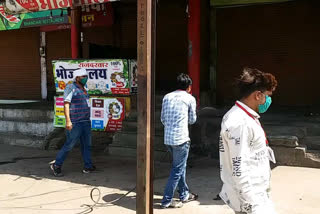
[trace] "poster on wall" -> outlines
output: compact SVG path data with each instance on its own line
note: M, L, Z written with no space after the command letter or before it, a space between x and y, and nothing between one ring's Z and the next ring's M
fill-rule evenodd
M131 93L137 93L138 85L138 74L137 61L135 60L129 60L129 69L130 77L131 89Z
M87 70L88 76L88 81L86 85L89 95L101 95L105 94L124 95L130 95L130 88L128 62L127 60L119 59L111 59L109 60L64 60L52 61L53 65L54 79L57 93L63 93L64 90L67 84L69 84L73 82L76 73L79 68L83 68Z
M64 128L66 124L65 122L64 109L64 100L62 96L57 96L55 97L54 98L55 103L54 106L54 114L55 112L54 121L54 127L62 127Z
M124 98L118 98L96 97L90 98L91 110L91 125L92 131L97 131L114 132L122 130L122 122L125 117L125 102ZM64 104L62 95L55 97L55 108L54 113L55 111L54 122L54 127L65 127Z
M122 128L122 122L125 116L125 103L123 98L104 98L98 97L100 98L91 98L91 116L92 130L95 131L102 131L111 132L120 131Z

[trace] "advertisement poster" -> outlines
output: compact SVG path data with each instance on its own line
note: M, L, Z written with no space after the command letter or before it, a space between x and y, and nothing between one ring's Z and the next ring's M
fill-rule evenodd
M91 116L92 130L97 131L102 131L111 132L120 131L122 128L122 122L125 116L125 103L123 98L104 98L98 97L100 98L91 98Z
M129 95L130 93L129 73L128 68L128 61L120 59L112 59L108 60L66 60L52 61L53 65L54 79L57 93L63 93L64 90L67 84L73 83L77 69L82 68L86 69L88 76L88 81L86 85L89 95L101 95L105 94L122 95Z
M66 124L65 124L64 107L64 101L62 96L61 96L53 98L55 102L54 107L54 114L55 112L54 121L54 127L62 127L64 128Z
M114 132L122 130L122 122L125 117L125 102L124 98L118 98L96 97L90 98L91 110L91 123L92 131L99 131ZM62 95L55 97L55 106L54 110L55 114L54 119L54 127L65 127L64 104Z
M130 64L129 68L131 87L131 93L137 93L138 81L138 74L137 61L135 60L129 60L129 66Z

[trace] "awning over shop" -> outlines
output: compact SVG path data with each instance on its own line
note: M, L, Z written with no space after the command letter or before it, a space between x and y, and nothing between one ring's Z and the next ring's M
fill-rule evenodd
M284 2L293 1L291 0L211 0L211 6L229 6L242 5L253 4L270 3L275 3Z
M109 2L118 1L120 0L3 0L0 4L0 8L4 8L0 10L4 10L6 14L19 14L24 13L41 11L57 9L63 8L67 8L73 6L79 6L86 5L99 4ZM74 2L74 5L72 5L72 2Z

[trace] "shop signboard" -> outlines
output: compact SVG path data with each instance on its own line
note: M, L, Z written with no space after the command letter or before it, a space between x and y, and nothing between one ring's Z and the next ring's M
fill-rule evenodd
M32 13L28 13L17 15L7 15L4 9L0 4L0 30L11 30L23 28L36 27L41 26L40 31L52 31L62 29L71 29L70 18L68 17L68 13L66 9L59 9L47 11L41 11ZM111 4L96 4L94 5L86 5L82 6L82 27L86 28L88 27L103 26L105 27L113 25L113 9Z
M86 86L90 95L130 95L130 87L128 65L128 61L123 59L107 59L105 60L62 60L52 61L53 65L54 79L57 93L63 93L66 86L74 81L76 72L79 68L83 68L87 70L88 76L88 81Z
M68 17L67 10L61 10L43 11L39 12L22 14L18 15L8 15L4 12L4 8L0 6L0 31L5 30L13 30L23 28L36 27L46 25L68 24Z
M117 0L79 0L75 1L71 0L5 0L5 1L1 3L6 13L11 15L14 14L18 14L25 13L42 11L58 9L65 8L71 8L69 7L75 6L75 7L84 5L88 5L99 4L108 2L119 1ZM72 6L72 2L74 2L74 3Z

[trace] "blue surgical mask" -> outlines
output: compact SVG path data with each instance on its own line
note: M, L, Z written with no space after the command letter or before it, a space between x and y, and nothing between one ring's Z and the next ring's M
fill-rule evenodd
M265 103L258 106L258 109L259 113L265 113L268 109L270 106L272 102L272 100L270 96L266 95L265 94L266 99Z

